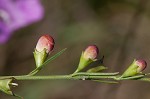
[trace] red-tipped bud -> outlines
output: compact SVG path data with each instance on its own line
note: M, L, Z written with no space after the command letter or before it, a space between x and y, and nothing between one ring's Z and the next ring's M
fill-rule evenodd
M38 68L42 66L42 65L45 61L49 53L53 50L54 46L54 39L49 35L43 35L43 37L42 35L38 41L37 46L36 44L36 48L34 52L34 56L36 64L36 65Z
M144 70L147 66L147 64L145 60L136 60L135 64L139 67L138 68L137 71L140 72Z
M136 60L136 58L133 62L127 69L123 74L122 77L127 77L137 75L139 73L140 73L146 68L147 64L145 60Z
M93 60L96 59L97 55L98 56L99 51L97 46L95 45L90 45L92 46L88 46L85 50L83 54L83 56L85 59L89 59Z
M42 35L38 41L38 42L36 46L36 50L40 52L41 52L45 49L46 49L46 53L48 53L53 50L54 46L54 39L49 35L43 35L43 37Z
M91 63L97 60L96 58L98 55L98 51L99 53L98 47L95 45L92 45L88 46L85 50L84 52L83 50L83 53L81 55L79 64L77 70L74 72L76 73L80 71L90 64Z

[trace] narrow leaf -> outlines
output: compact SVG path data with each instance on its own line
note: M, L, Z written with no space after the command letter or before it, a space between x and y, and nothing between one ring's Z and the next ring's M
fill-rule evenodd
M107 67L103 66L99 66L92 68L86 71L89 73L94 73L102 71L108 69Z
M122 75L120 79L123 80L134 80L139 79L144 77L146 75L135 75L137 76L126 77L122 77Z
M138 79L138 80L150 82L150 78L142 78Z
M46 65L50 62L55 59L59 56L65 51L66 51L67 48L66 48L62 50L48 59L43 63L41 67L45 66Z
M39 67L38 67L32 71L27 75L32 76L38 73L43 67L44 66L48 64L50 62L55 59L63 53L67 48L64 49L54 55L48 59Z
M108 81L104 80L92 80L94 81L102 83L115 84L119 83L115 81L110 81L106 80Z
M119 72L109 73L92 73L84 72L80 72L78 73L73 73L72 76L84 75L95 76L111 76L119 74Z
M13 94L13 96L20 99L24 99L24 98L16 94Z

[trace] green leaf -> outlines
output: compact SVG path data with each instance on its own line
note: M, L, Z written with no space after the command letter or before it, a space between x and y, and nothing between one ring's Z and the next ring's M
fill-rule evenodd
M55 59L59 56L65 51L66 51L67 48L66 48L62 50L51 57L45 61L42 65L42 67L46 65L50 62Z
M100 72L100 71L108 69L107 67L103 66L99 66L92 68L86 71L89 73L93 73Z
M28 74L30 76L37 74L42 68L50 62L55 59L59 56L65 51L66 51L67 48L64 49L54 55L48 59L39 67L35 69Z
M81 75L81 76L85 75L94 76L111 76L119 74L119 72L109 73L93 73L83 72L80 72L71 74L73 76L77 76Z
M122 80L134 80L139 79L144 77L146 75L137 75L133 76L127 77L122 77L122 76L118 79Z
M119 83L115 81L110 81L106 80L108 81L104 80L92 80L94 81L102 83L115 84Z
M138 79L138 80L150 82L150 78L142 78Z
M23 97L16 94L13 94L13 96L20 99L25 99Z

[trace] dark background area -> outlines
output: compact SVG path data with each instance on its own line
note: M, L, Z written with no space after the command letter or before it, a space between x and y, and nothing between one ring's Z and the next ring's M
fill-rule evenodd
M35 68L33 53L32 53L40 36L44 34L49 34L53 36L55 40L55 47L51 55L53 55L62 49L67 47L67 51L58 58L47 65L38 75L45 75L68 74L73 73L77 67L81 53L88 45L95 44L98 46L100 51L99 58L104 55L105 57L104 63L109 69L105 72L114 72L118 71L122 73L134 59L145 59L147 62L149 64L150 47L150 0L41 0L45 10L45 16L41 21L16 31L11 38L6 44L0 45L0 75L20 75L28 73ZM44 81L18 81L19 85L14 91L18 94L24 97L24 99L150 99L150 83L146 82L134 81L122 81L118 84L107 84L89 81L79 81L57 80L48 80ZM0 99L8 99L13 98L6 95L0 92ZM150 72L149 65L148 65L147 69L143 72Z

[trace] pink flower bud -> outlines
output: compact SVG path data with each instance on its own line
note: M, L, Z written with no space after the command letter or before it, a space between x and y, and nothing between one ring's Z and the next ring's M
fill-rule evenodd
M140 72L144 70L147 66L147 64L145 60L136 60L135 63L138 67L137 71Z
M36 46L36 50L40 52L41 52L45 49L44 48L46 49L46 53L48 53L53 50L54 46L54 39L49 35L43 35L43 37L42 35L38 41L37 45Z
M95 45L90 45L92 46L88 46L85 50L83 54L83 56L85 59L89 59L93 60L96 59L97 55L98 56L99 51L97 46Z

